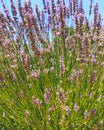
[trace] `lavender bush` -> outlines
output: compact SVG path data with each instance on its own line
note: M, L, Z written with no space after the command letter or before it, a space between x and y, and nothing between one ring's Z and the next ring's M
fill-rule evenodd
M1 3L5 11L0 12L0 130L104 130L104 110L103 112L104 104L104 35L104 28L102 24L102 17L98 10L98 4L92 5L92 0L90 2L89 11L89 15L87 18L85 15L85 10L83 9L83 5L82 0L69 0L67 6L64 0L43 0L43 8L41 11L36 4L34 13L30 0L24 3L23 7L20 0L18 0L18 9L12 0L10 0L11 6L11 14L5 5L5 3L1 0ZM88 18L94 16L90 22Z

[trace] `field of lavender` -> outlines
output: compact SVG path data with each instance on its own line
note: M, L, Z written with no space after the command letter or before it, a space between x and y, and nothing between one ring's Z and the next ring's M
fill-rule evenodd
M35 6L35 12L32 6L30 0L26 2L22 5L20 0L18 0L18 7L14 4L13 0L10 0L11 10L8 10L3 0L0 1L4 10L0 12L0 130L104 130L104 33L103 20L101 15L99 12L97 2L93 7L92 0L90 0L89 15L85 17L85 11L83 7L83 1L73 0L69 0L69 4L66 5L65 0L43 0L43 9L39 9L38 5ZM90 17L93 20L89 20Z

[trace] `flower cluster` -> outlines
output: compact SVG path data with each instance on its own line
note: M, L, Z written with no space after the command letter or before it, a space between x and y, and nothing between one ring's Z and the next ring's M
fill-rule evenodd
M103 121L104 111L103 113L104 96L104 30L101 13L100 15L97 2L93 7L93 2L94 1L90 0L89 14L88 18L83 7L83 0L70 0L67 2L64 0L43 0L43 9L40 10L38 4L33 7L31 0L26 0L23 5L21 0L18 0L18 9L13 0L10 0L10 5L11 11L9 11L5 4L3 0L0 1L4 11L0 11L0 129L11 129L15 130L28 129L56 130L67 129L71 130L74 129L78 130L85 129L85 130L92 129L96 130L103 129ZM90 15L91 15L92 20L88 20Z

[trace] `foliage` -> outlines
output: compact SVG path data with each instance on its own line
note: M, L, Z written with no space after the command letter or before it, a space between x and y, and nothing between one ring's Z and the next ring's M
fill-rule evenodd
M21 6L21 2L22 1L18 0L18 10L15 6L13 0L11 0L11 5L12 17L10 14L3 1L1 0L1 2L4 8L4 12L0 12L0 130L103 130L104 114L103 110L104 106L104 59L103 61L104 53L104 36L103 32L102 19L100 14L98 11L98 3L94 7L94 21L90 23L84 13L84 10L82 6L82 0L79 4L77 0L69 1L69 5L67 7L64 0L57 0L57 2L53 0L50 2L43 0L44 9L40 11L37 4L34 12L30 1L24 3L23 7ZM68 21L73 18L74 26L70 28ZM21 15L21 20L16 16ZM91 8L90 8L89 15L91 14ZM90 6L92 8L92 0Z

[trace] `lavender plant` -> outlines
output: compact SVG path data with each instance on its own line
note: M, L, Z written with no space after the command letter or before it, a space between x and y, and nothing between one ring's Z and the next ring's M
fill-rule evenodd
M82 0L69 0L67 6L64 0L51 0L49 1L43 0L43 8L41 11L36 4L34 13L30 0L23 3L25 4L21 6L21 2L22 1L18 0L18 9L12 0L10 0L11 8L11 13L7 8L3 0L1 0L1 3L5 11L0 11L0 129L3 130L69 130L104 130L104 110L103 112L104 104L104 32L103 34L104 28L102 24L102 17L99 12L97 2L93 8L92 4L92 0L91 1L89 11L89 16L85 16L85 9L84 11ZM92 14L93 16L92 21L89 21L88 18Z

